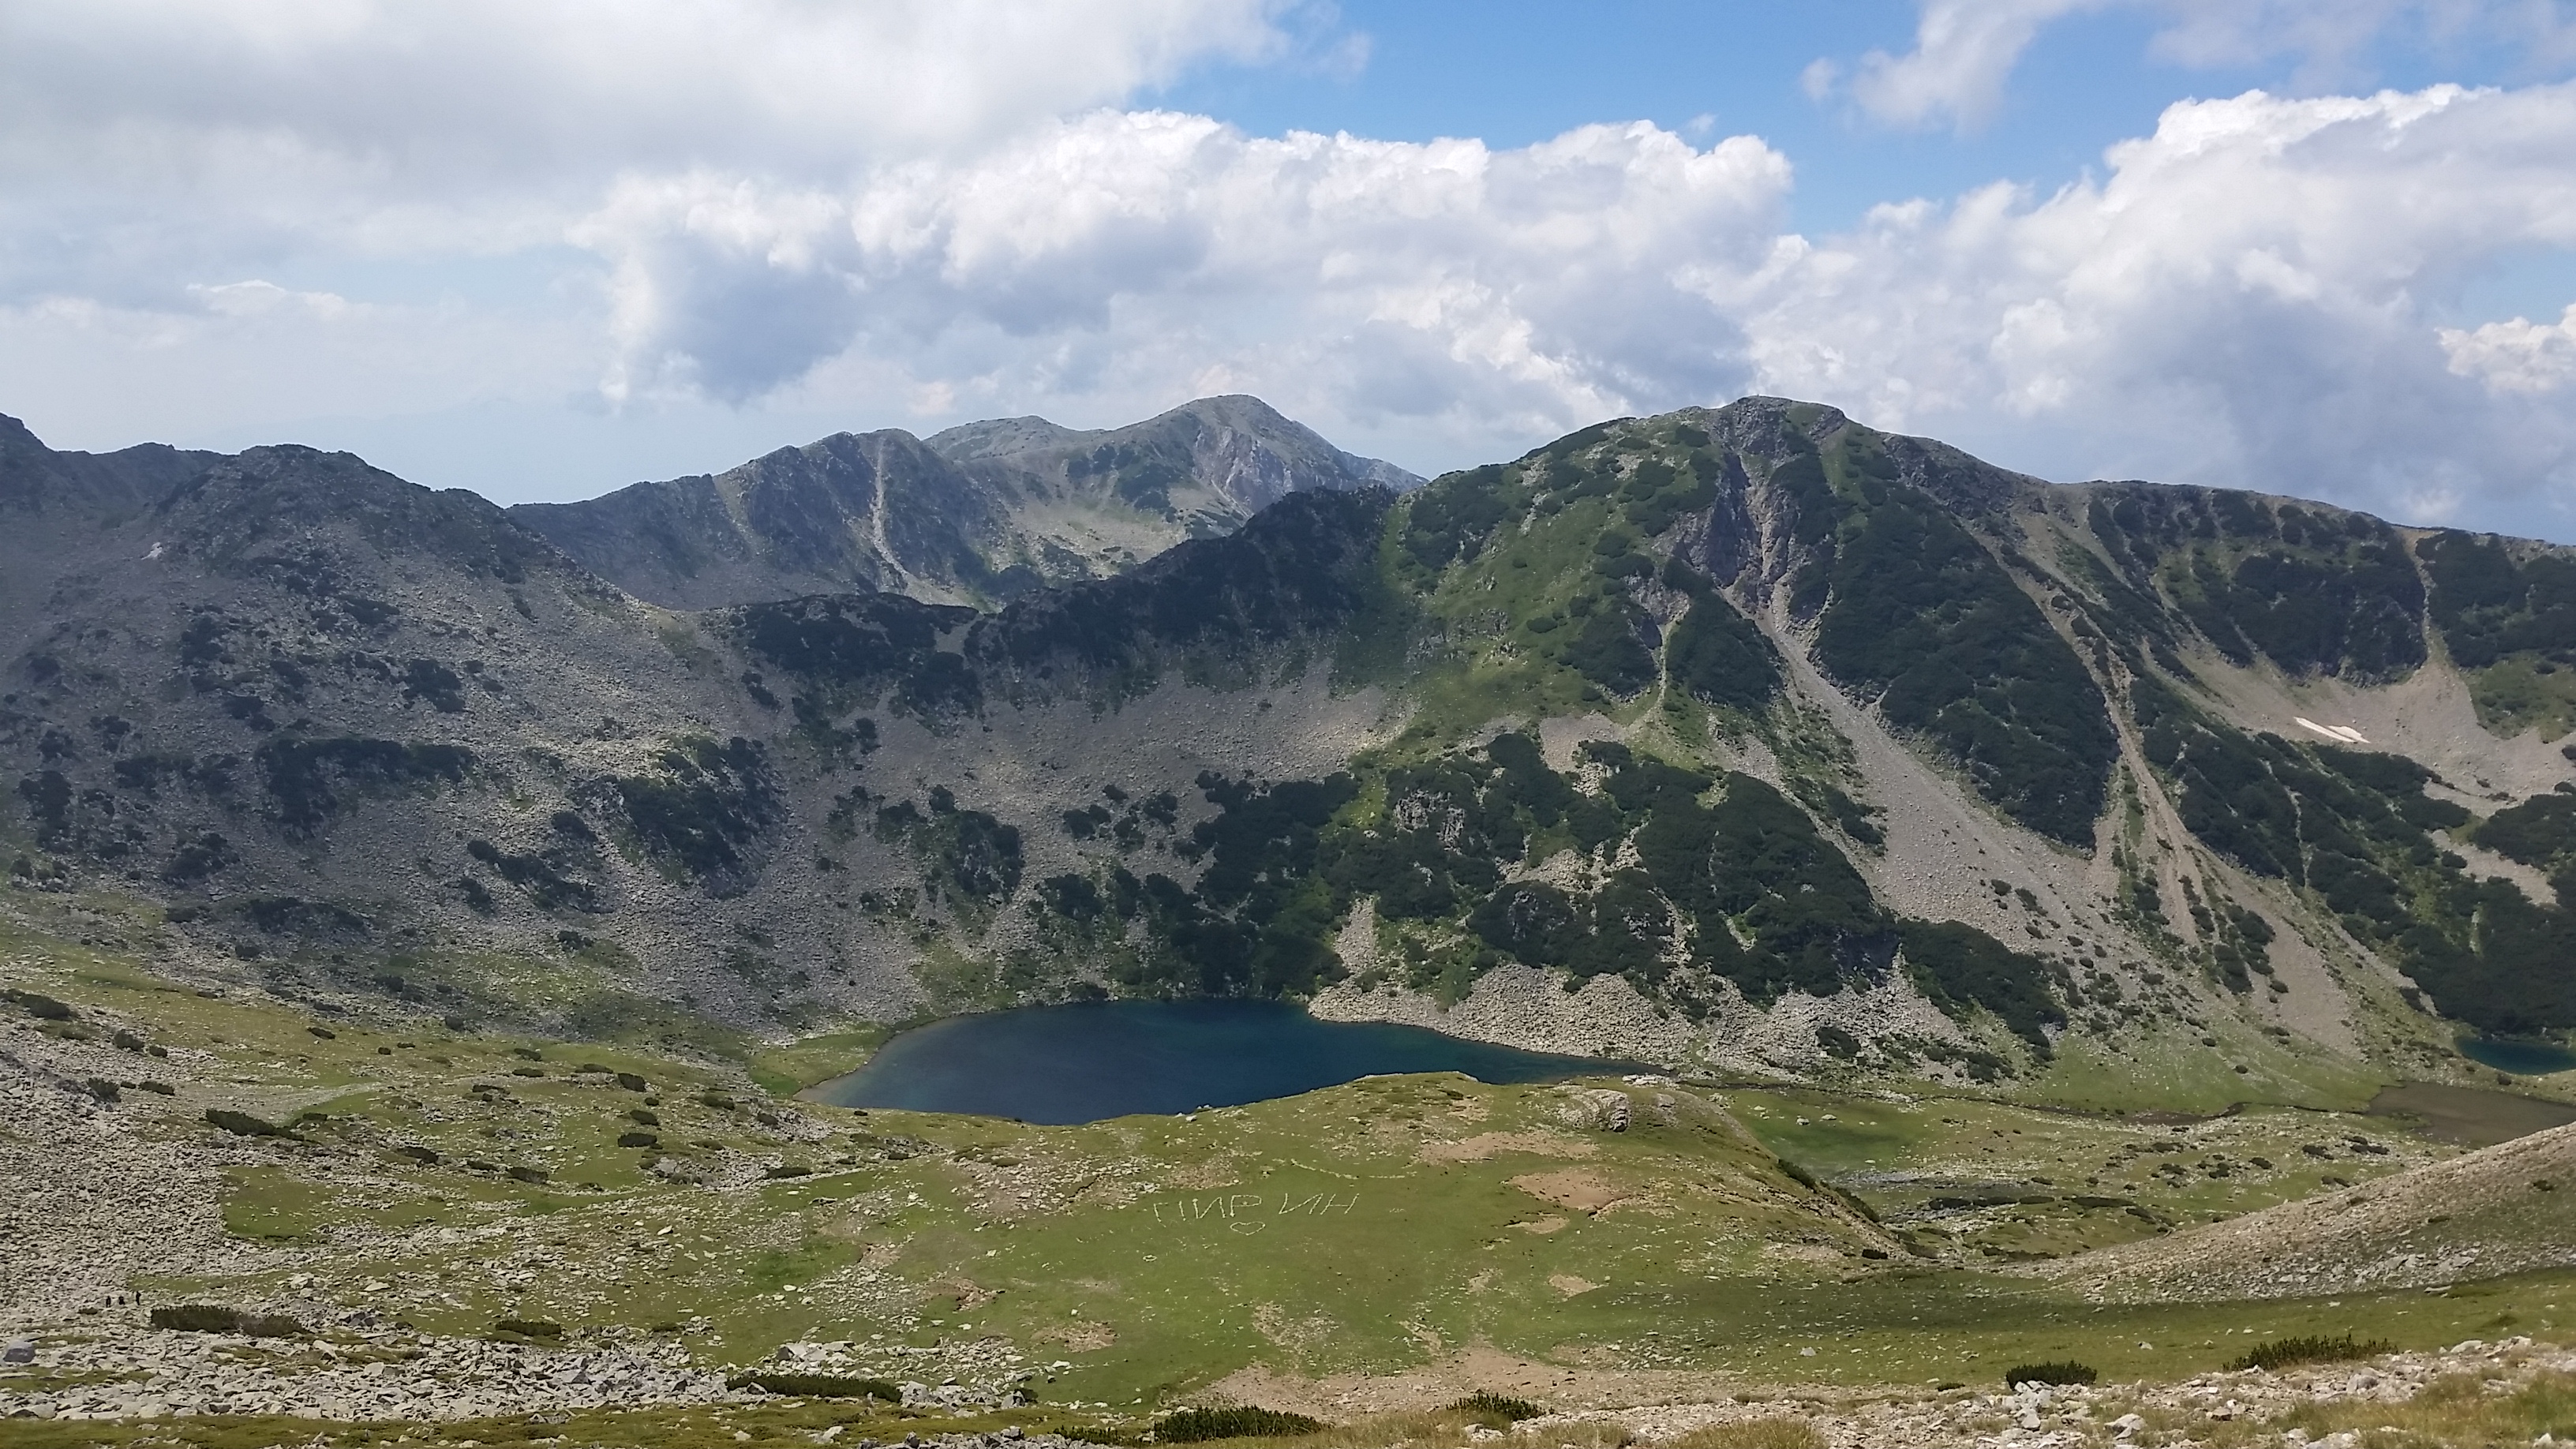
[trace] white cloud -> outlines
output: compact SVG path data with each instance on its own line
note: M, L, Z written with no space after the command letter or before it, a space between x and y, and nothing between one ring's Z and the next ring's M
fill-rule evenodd
M1863 57L1848 83L1854 100L1874 118L1889 124L1916 128L1948 120L1967 130L1982 124L2000 103L2006 78L2045 23L2071 13L2099 8L2105 0L1923 0L1915 50L1899 57L1875 50ZM1811 95L1830 94L1833 72L1810 69L1806 86Z
M1705 281L1757 272L1775 244L1790 168L1775 151L1744 137L1702 148L1653 126L1586 127L1528 149L1493 151L1477 142L1392 143L1306 133L1258 140L1199 116L1103 112L1056 125L969 161L926 160L888 169L851 191L769 188L708 175L630 184L575 234L615 262L621 389L759 395L836 356L839 371L952 383L952 396L1019 398L1090 389L1162 399L1208 375L1325 403L1339 416L1446 418L1473 433L1571 423L1636 406L1669 406L1726 392L1749 376L1735 330Z
M2035 468L2224 483L2330 498L2418 518L2471 502L2496 510L2534 505L2549 486L2576 487L2576 423L2530 391L2564 348L2527 323L2445 333L2442 308L2479 269L2522 250L2576 247L2576 89L2565 85L2510 92L2437 88L2420 93L2300 100L2256 94L2170 107L2154 134L2111 149L2108 176L2041 198L1998 185L1941 205L1883 207L1852 235L1825 240L1745 322L1764 389L1839 402L1880 423L1942 433Z
M1820 58L1801 77L1806 94L1820 102L1846 89L1861 111L1880 123L1908 129L1950 124L1967 131L1981 126L2001 106L2011 72L2046 25L2071 15L2117 8L2151 12L2163 22L2148 49L2160 59L2194 68L2241 67L2288 57L2297 61L2293 85L2302 92L2368 82L2368 53L2375 44L2395 43L2419 50L2482 42L2517 48L2533 71L2548 72L2576 62L2576 15L2560 0L1920 0L1915 47L1901 56L1872 50L1846 78L1838 62Z
M2447 299L2496 258L2576 243L2576 87L2292 99L2256 94L2171 107L2153 134L2111 149L2106 176L2041 198L2010 186L1881 207L1849 236L1782 235L1788 162L1750 137L1702 148L1651 126L1590 127L1521 151L1306 135L1255 139L1198 116L1100 111L976 156L893 166L848 189L771 188L710 176L628 186L578 233L615 264L621 388L636 396L927 397L967 412L1063 406L1090 418L1136 413L1208 386L1244 387L1423 464L1471 460L1598 417L1724 399L1749 388L1835 402L1874 422L1945 434L2036 470L2218 482L2323 496L2419 518L2576 484L2576 427L2533 401L2568 353L2557 329L2445 331Z
M2481 380L2498 392L2536 394L2554 392L2576 384L2576 304L2571 304L2556 324L2537 323L2518 317L2469 329L2444 329L2438 334L2452 373Z
M552 239L620 174L670 175L701 168L796 181L844 180L890 159L982 146L1060 113L1119 100L1210 58L1259 59L1292 44L1276 23L1298 0L437 0L15 0L0 9L0 302L71 290L145 304L171 301L172 277L227 263L248 270L317 251L383 257L505 252Z

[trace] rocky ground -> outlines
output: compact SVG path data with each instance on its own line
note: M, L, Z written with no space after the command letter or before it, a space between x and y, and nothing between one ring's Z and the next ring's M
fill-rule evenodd
M452 1420L508 1413L536 1414L607 1406L713 1402L728 1395L723 1375L693 1367L683 1346L646 1339L568 1349L434 1337L395 1330L354 1330L333 1340L275 1340L123 1327L46 1344L34 1350L34 1391L0 1392L0 1416L42 1419L145 1419L207 1415L280 1415L333 1420Z
M2293 1201L2188 1232L2104 1249L2063 1264L2064 1276L2098 1299L2250 1299L2360 1292L2443 1284L2466 1278L2576 1266L2576 1243L2566 1231L2576 1212L2576 1124L2375 1182Z
M2172 1449L2260 1444L2360 1449L2380 1446L2553 1442L2529 1433L2511 1440L2441 1428L2478 1417L2460 1408L2563 1393L2576 1369L2576 1350L2518 1337L2499 1342L2465 1341L2445 1349L2294 1368L2211 1373L2173 1382L2054 1387L2026 1383L2004 1393L1963 1388L1871 1390L1793 1385L1724 1384L1680 1375L1589 1375L1559 1389L1565 1397L1592 1401L1521 1422L1508 1431L1467 1428L1465 1442L1505 1449L1611 1449L1624 1445L1815 1445L1822 1449L2070 1449L2126 1445ZM1470 1353L1439 1369L1377 1380L1243 1384L1266 1403L1329 1419L1396 1424L1407 1414L1478 1389L1507 1396L1528 1386L1508 1359Z
M1423 1423L1423 1410L1476 1389L1520 1390L1511 1361L1486 1353L1394 1378L1295 1383L1269 1378L1232 1385L1266 1402L1345 1425L1332 1442L1459 1443L1509 1449L1609 1449L1621 1445L1813 1443L1844 1449L1905 1445L2037 1449L2315 1444L2341 1449L2407 1444L2553 1441L2455 1437L2441 1428L2564 1390L2576 1377L2576 1350L2519 1337L2284 1370L2217 1372L2168 1383L1897 1390L1738 1383L1702 1375L1592 1374L1560 1388L1562 1408L1501 1431L1465 1423ZM434 1423L524 1416L538 1423L581 1411L788 1402L691 1364L682 1343L640 1335L561 1348L442 1338L395 1330L345 1332L330 1342L289 1342L101 1324L95 1332L10 1348L35 1360L9 1369L41 1387L0 1392L0 1419L154 1421L225 1415L286 1416L320 1421ZM846 1372L858 1365L845 1345L795 1345L778 1356L781 1372ZM907 1406L959 1410L1006 1406L963 1386L901 1385ZM935 1435L929 1443L983 1449L1023 1435ZM826 1428L819 1442L873 1442ZM1079 1442L1041 1434L1025 1440L1042 1448Z

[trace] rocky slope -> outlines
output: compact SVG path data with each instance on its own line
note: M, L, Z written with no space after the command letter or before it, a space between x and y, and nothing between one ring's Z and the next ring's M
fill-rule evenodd
M801 448L784 448L721 474L642 483L582 503L518 505L511 516L639 599L672 608L700 609L849 591L896 591L932 602L991 602L1042 586L1118 573L1186 538L1223 535L1291 492L1379 486L1402 490L1422 481L1391 464L1351 456L1254 398L1203 398L1127 428L1083 432L1031 417L966 424L923 441L899 430L836 435Z
M2447 1285L2461 1280L2576 1266L2576 1244L2564 1191L2576 1189L2576 1125L2560 1127L2345 1189L2287 1203L2166 1237L2106 1248L2053 1266L2052 1272L2097 1298L2163 1301L2178 1298L2234 1300L2316 1296Z
M2576 877L2576 769L2559 748L2576 709L2576 558L2546 545L2416 530L2278 497L2130 483L2053 486L1802 403L1757 400L1613 424L1398 495L1343 455L1288 450L1249 400L1215 400L1117 434L1074 435L1035 421L980 425L931 440L840 439L588 515L606 531L405 484L341 454L53 454L16 429L0 454L7 677L0 727L25 884L103 886L164 899L192 942L231 951L286 986L390 991L438 1013L535 1017L572 1031L597 1000L656 999L773 1031L1109 992L1317 995L1334 1014L1444 1020L1492 1036L1760 1074L2124 1082L2151 1091L2345 1092L2374 1077L2455 1073L2454 1024L2533 1034L2576 1026L2565 882ZM1187 541L1116 577L1030 590L988 612L893 593L774 595L867 580L971 594L967 553L870 541L905 513L952 541L973 529L871 501L946 468L991 496L1089 506L1165 480L1171 522L1220 523L1285 491L1231 534ZM752 601L681 612L656 595Z

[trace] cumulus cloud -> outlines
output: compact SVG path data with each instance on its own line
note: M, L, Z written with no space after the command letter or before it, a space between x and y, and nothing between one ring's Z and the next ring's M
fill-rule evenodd
M1921 0L1914 48L1900 56L1872 50L1849 71L1829 56L1812 64L1802 78L1809 97L1823 101L1843 92L1864 113L1880 123L1907 129L1949 124L1970 131L1986 122L2003 102L2010 75L2046 25L2071 15L2115 9L2152 12L2162 23L2149 48L2160 59L2196 68L2248 65L2287 57L2297 60L2296 87L2307 91L2368 82L2370 48L2389 39L2420 48L2481 41L2518 48L2534 71L2554 71L2576 62L2576 18L2557 0Z
M1720 400L1749 388L1840 403L1872 422L1950 434L2038 469L2213 481L2331 497L2415 518L2575 480L2576 430L2539 402L2575 358L2562 325L2445 329L2445 302L2497 257L2576 244L2576 87L2296 99L2261 94L2171 107L2154 133L2111 149L2105 176L2041 197L2011 186L1881 207L1849 235L1807 239L1779 230L1789 163L1751 137L1702 148L1653 126L1589 127L1523 150L1317 136L1254 139L1202 117L1109 111L1050 126L987 154L893 166L848 190L766 188L704 175L628 186L576 233L615 263L620 395L852 389L1011 407L1033 398L1154 401L1223 385L1260 391L1359 434L1496 451L1597 417Z
M892 159L985 145L1047 118L1123 98L1211 58L1258 59L1292 43L1277 22L1298 0L581 0L439 0L12 0L0 19L0 301L66 291L168 300L170 276L225 262L254 264L323 247L375 257L505 251L551 240L619 175L708 169L797 180L845 179Z
M1968 441L2034 445L2095 468L2326 496L2417 518L2437 515L2480 493L2493 505L2549 484L2576 485L2576 427L2537 395L2565 355L2556 331L2521 323L2445 332L2440 307L2483 267L2518 250L2576 248L2576 90L2564 85L2510 92L2449 87L2366 98L2285 99L2259 93L2170 107L2154 134L2111 149L2108 176L2041 197L1998 185L1945 204L1882 207L1851 235L1821 242L1744 323L1766 389L1834 399L1887 424L1962 432ZM2086 438L2077 450L2047 440L2079 422Z
M2100 8L2104 0L1926 0L1919 20L1916 49L1901 56L1875 50L1864 56L1849 81L1851 96L1871 117L1896 126L1917 127L1949 120L1966 129L1981 125L2001 102L2007 76L2046 23L2070 13ZM1835 72L1810 68L1807 88L1811 96L1830 94Z
M2517 317L2468 329L2443 329L2438 333L2452 373L2484 381L2490 388L2503 393L2539 394L2560 391L2576 383L2576 304L2571 304L2554 325Z
M1670 406L1726 392L1750 376L1727 302L1773 253L1790 176L1785 158L1749 137L1701 147L1647 124L1586 127L1539 145L1497 152L1476 141L1396 143L1305 133L1258 139L1199 116L1102 112L1054 125L972 161L925 160L891 168L849 191L769 188L705 175L630 184L575 234L614 261L620 390L701 389L726 397L754 396L843 353L1003 398L1092 385L1166 396L1213 370L1330 403L1338 415L1456 415L1472 427L1547 425L1638 405Z

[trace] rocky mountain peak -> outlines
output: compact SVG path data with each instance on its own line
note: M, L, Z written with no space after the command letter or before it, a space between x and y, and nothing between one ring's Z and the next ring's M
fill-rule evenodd
M1304 489L1419 483L1399 468L1344 453L1255 398L1201 399L1129 428L1081 432L1031 416L960 425L924 441L900 430L841 435L778 451L718 475L639 484L581 503L519 506L513 515L636 596L671 607L707 608L858 589L900 591L931 602L991 605L1041 586L1119 572L1186 538L1227 534L1272 501Z

